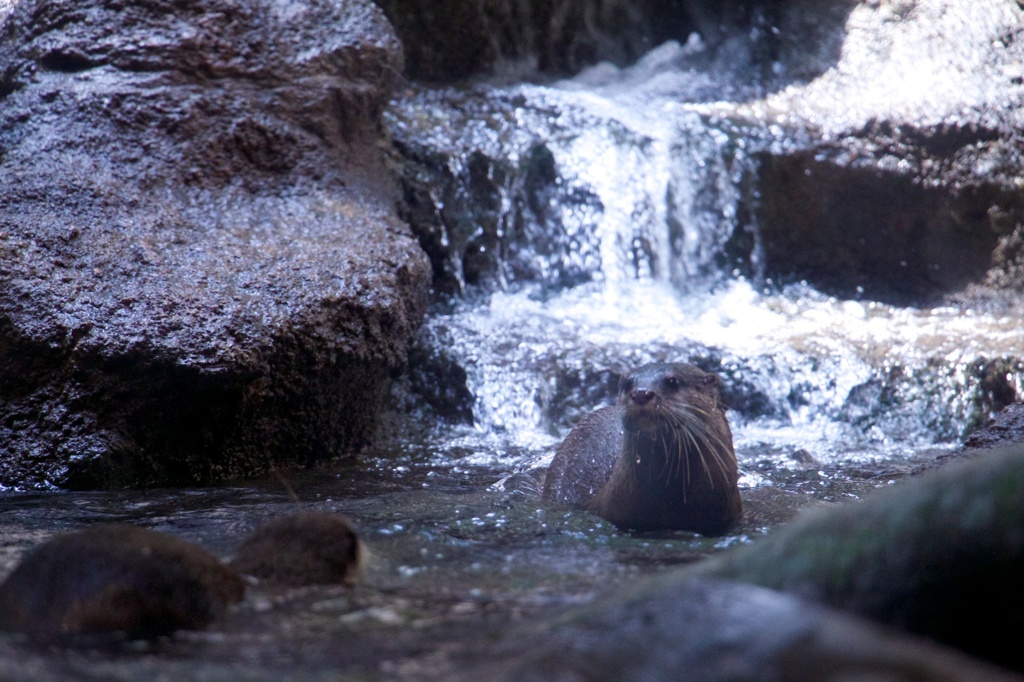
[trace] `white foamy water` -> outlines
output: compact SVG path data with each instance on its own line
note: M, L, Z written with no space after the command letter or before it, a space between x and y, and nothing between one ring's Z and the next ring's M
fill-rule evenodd
M1019 357L1024 353L1024 327L1018 319L977 313L963 314L948 308L921 310L830 298L808 290L769 295L754 291L747 282L738 279L705 294L683 296L666 284L641 280L626 286L591 285L541 301L524 292L495 294L486 308L470 308L432 322L447 329L453 355L467 361L479 435L500 435L525 448L549 447L555 436L545 412L545 399L557 390L558 374L582 373L611 363L624 370L651 360L685 360L694 352L718 356L725 373L750 383L779 408L776 415L750 420L733 414L738 447L814 448L815 452L847 455L855 451L946 442L925 422L916 430L901 422L891 429L882 422L860 427L841 420L856 389L885 379L889 372L908 367L910 387L917 390L913 372L941 368L936 375L919 379L921 395L905 395L906 402L919 401L923 410L946 404L952 420L970 417L970 401L964 396L974 384L969 367L980 358Z
M797 146L796 135L828 136L874 117L912 116L928 122L953 115L964 101L984 100L988 95L959 87L965 74L990 68L991 52L978 37L1009 27L1019 12L985 3L986 21L971 23L955 13L943 14L944 0L930 0L899 30L878 27L892 21L890 3L864 4L851 12L841 60L811 83L763 93L738 77L750 55L739 54L725 67L698 38L661 45L629 69L603 64L549 86L525 85L503 90L520 98L514 125L484 120L469 123L464 141L467 154L480 148L518 163L524 150L541 143L555 161L559 186L597 197L585 210L573 202L550 204L568 234L594 234L597 255L570 252L563 257L592 277L589 283L561 290L506 280L509 290L430 321L448 354L468 372L477 430L457 438L486 440L491 454L505 443L534 452L550 447L567 429L559 410L592 407L613 398L593 383L649 361L692 360L721 373L738 404L733 418L739 449L748 453L809 448L819 456L871 458L878 453L956 441L979 417L982 376L1006 360L1008 384L1023 394L1024 323L1018 318L949 307L921 309L825 296L806 284L766 293L717 261L735 230L757 228L738 223L745 196L740 184L759 152ZM936 25L951 29L937 38L946 54L913 51ZM523 217L511 195L502 203L503 225L514 226ZM885 75L862 88L863 73L881 69ZM751 122L750 136L719 122ZM747 265L756 273L760 255L755 244ZM961 21L971 26L969 35L951 30ZM870 35L889 35L886 44L871 43Z

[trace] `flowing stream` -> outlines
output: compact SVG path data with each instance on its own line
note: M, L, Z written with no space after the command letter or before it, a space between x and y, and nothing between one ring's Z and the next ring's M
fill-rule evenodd
M10 494L0 499L0 566L8 570L26 548L57 531L103 520L131 521L190 538L225 556L259 520L300 508L337 510L352 517L373 552L362 587L256 592L211 631L102 655L89 651L39 651L12 640L0 641L9 679L281 679L282 674L332 680L339 669L364 678L432 679L485 658L486 643L637 579L759 537L800 506L849 500L891 482L952 447L988 414L984 372L999 372L1019 396L1024 389L1024 325L1015 318L951 307L913 308L826 296L807 283L774 284L759 274L756 225L744 218L744 202L757 201L743 185L755 151L800 144L806 128L785 111L759 121L721 115L716 97L739 101L765 94L729 79L741 62L723 74L693 69L705 48L698 39L661 46L628 70L599 65L570 80L540 85L413 89L386 114L391 133L407 152L434 149L451 188L432 187L430 202L444 231L438 242L462 245L447 263L458 295L438 301L419 338L421 356L465 374L462 418L443 419L414 381L395 390L401 409L386 445L351 465L289 476L298 503L277 479L212 490ZM589 514L550 508L541 503L536 488L558 442L580 415L612 399L618 374L653 360L687 360L723 375L745 489L778 488L784 500L724 538L703 538L689 533L625 534ZM754 244L741 264L723 255L739 233ZM497 191L482 197L473 179L482 176ZM482 237L486 220L495 228L491 243Z

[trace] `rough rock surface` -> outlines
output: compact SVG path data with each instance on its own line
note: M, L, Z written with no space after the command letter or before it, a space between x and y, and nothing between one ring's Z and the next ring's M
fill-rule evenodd
M1024 403L1016 402L1005 407L982 427L973 433L964 441L963 452L979 454L994 448L1015 445L1024 444Z
M188 0L24 0L5 20L0 37L0 441L0 484L83 487L210 482L257 472L277 461L304 464L350 453L370 440L389 377L405 363L406 345L424 310L430 268L406 227L393 216L393 199L378 150L380 114L402 65L401 49L382 13L368 1Z
M867 2L854 7L842 28L842 51L835 67L802 86L782 89L757 102L727 107L728 115L804 130L810 143L781 152L761 154L752 202L759 242L760 274L776 280L805 279L833 295L920 304L968 293L971 299L994 290L1022 290L1024 203L1019 180L1024 163L1021 105L1024 100L1024 12L1018 3L1000 1L918 0L911 2ZM796 15L804 2L790 5L789 15Z

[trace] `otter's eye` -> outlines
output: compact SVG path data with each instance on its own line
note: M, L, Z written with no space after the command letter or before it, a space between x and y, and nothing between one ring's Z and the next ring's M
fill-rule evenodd
M681 381L677 378L671 376L664 379L663 384L666 389L671 391L675 391L682 387Z

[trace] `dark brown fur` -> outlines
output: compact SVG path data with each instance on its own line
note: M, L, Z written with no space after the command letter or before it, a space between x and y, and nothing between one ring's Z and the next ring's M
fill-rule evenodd
M331 513L311 512L284 516L270 521L256 529L241 545L231 564L237 570L270 583L292 586L335 583L354 584L360 576L363 554L361 541L345 517Z
M592 511L626 530L681 529L709 535L724 534L741 519L742 506L737 485L738 471L731 434L720 397L720 378L686 363L645 365L623 379L616 406L601 409L585 417L563 441L548 472L543 493L545 499Z

